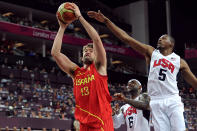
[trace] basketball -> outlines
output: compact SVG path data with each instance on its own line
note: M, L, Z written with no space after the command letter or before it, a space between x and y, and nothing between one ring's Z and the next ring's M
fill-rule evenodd
M57 11L57 15L56 13L58 19L65 24L72 21L76 18L73 10L66 9L70 6L70 2L64 2L66 3L62 3L59 7Z

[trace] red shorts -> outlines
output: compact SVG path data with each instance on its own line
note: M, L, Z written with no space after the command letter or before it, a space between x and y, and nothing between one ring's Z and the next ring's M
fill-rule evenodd
M80 131L114 131L113 125L113 121L111 117L110 119L104 122L104 126L100 128L96 128L88 126L84 124L80 124Z

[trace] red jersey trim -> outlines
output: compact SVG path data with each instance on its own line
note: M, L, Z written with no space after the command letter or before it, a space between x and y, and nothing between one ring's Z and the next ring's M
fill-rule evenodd
M80 69L80 67L76 67L74 70L74 80L77 74L77 71L81 70Z
M80 109L80 110L85 112L98 119L101 121L102 125L104 125L104 123L102 119L96 115L93 114L88 111L83 109L78 105L75 106Z

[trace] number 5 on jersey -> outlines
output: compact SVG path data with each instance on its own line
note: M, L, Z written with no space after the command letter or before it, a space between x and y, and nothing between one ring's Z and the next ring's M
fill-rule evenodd
M160 69L159 74L159 75L158 79L162 81L165 81L166 75L167 70L163 69Z
M89 95L89 88L86 86L81 88L81 92L82 96L86 96Z

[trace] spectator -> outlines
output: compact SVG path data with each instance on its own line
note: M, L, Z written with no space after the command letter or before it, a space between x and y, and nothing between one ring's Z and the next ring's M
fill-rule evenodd
M17 127L15 125L13 128L13 131L17 131Z
M30 118L38 118L38 117L35 112L36 111L31 111Z
M80 131L80 124L78 120L74 120L73 124L74 126L75 131Z
M66 116L65 118L65 113L60 113L60 119L63 120L67 120Z
M26 111L25 110L21 110L21 114L18 115L18 117L27 117Z
M5 131L9 131L9 127L7 125L5 128Z
M21 127L20 131L24 131L24 129L25 128Z
M23 70L24 72L28 72L28 70L27 66L24 66Z
M31 127L27 127L27 131L31 131Z
M41 119L43 118L42 113L41 111L38 111L38 118L42 118Z
M47 119L51 119L52 118L50 112L46 112L46 117Z
M63 102L61 109L62 110L59 112L64 113L68 110L68 106L64 103Z

